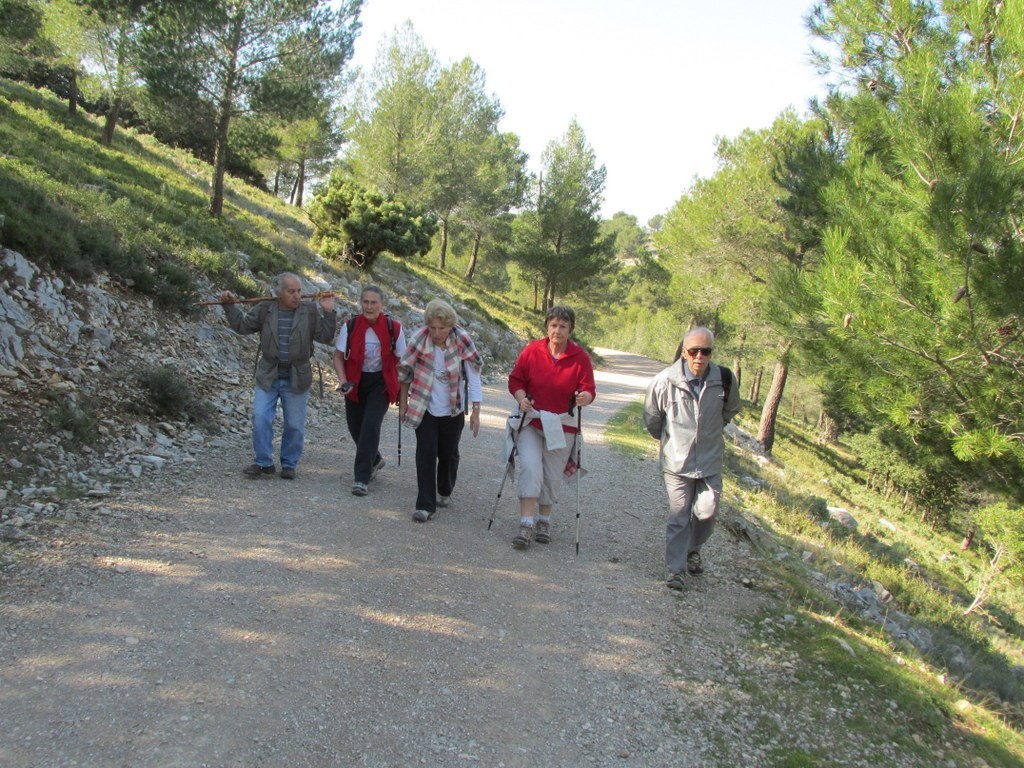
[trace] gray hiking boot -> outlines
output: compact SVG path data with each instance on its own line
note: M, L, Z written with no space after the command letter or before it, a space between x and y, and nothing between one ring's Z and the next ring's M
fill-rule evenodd
M378 461L377 461L372 465L369 479L372 481L376 476L380 470L384 468L386 463L383 457L381 456Z
M450 496L438 495L437 500L437 504L439 507L446 508L450 505Z
M670 589L680 591L685 590L685 584L683 574L679 573L671 573L667 579L666 586Z
M426 522L436 514L436 510L433 512L421 509L416 509L413 514L412 517L414 521L423 523Z
M352 487L351 491L353 495L358 496L366 496L367 494L368 488L366 483L355 482Z
M687 570L690 575L699 575L703 573L702 557L699 551L692 551L687 557Z
M538 520L535 525L534 539L537 543L542 544L550 543L551 539L550 532L550 521Z
M518 534L512 539L512 544L515 549L524 550L528 548L533 538L534 528L532 525L520 525Z

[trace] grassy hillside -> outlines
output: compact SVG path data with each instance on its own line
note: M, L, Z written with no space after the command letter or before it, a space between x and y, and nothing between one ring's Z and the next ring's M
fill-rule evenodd
M224 214L219 220L208 215L211 167L187 153L164 146L151 137L131 130L119 131L111 148L100 145L101 121L83 111L69 116L65 103L49 93L0 79L0 243L74 279L87 279L96 272L106 272L125 285L156 298L161 305L186 310L194 303L198 284L228 287L248 296L262 292L247 275L271 276L285 270L300 271L317 257L307 243L312 230L304 212L250 186L228 178ZM403 261L382 256L371 276L338 262L326 266L340 280L372 279L388 287L387 275L399 270L411 273L433 290L458 296L480 315L527 338L535 336L542 321L535 313L417 260Z
M804 667L786 697L806 708L819 700L821 681L839 678L869 711L875 701L878 718L858 725L873 739L907 740L909 733L922 734L920 765L947 765L935 754L936 745L958 741L968 747L947 749L944 756L960 766L1024 766L1024 587L1007 578L981 612L968 616L963 613L988 566L988 553L978 545L963 552L953 534L928 527L914 514L868 488L855 459L842 445L826 447L816 444L812 430L799 421L781 417L772 462L761 462L737 449L728 451L724 517L732 531L740 515L771 535L763 548L765 576L762 587L778 596L780 613L798 616L781 640L799 653ZM883 630L879 623L839 602L829 585L837 582L892 593L885 611L890 615L905 614L931 637L931 648L923 653L905 639ZM620 450L655 458L656 446L643 429L640 404L633 404L614 419L613 442ZM829 521L829 507L843 507L857 519L855 531ZM749 407L740 415L739 426L756 433L756 411ZM899 717L889 717L883 704L895 700ZM758 638L777 645L779 636ZM779 701L764 702L778 712ZM751 695L770 696L777 692L755 692Z
M192 299L196 277L206 275L219 284L252 289L239 280L242 265L257 273L276 273L309 258L308 227L304 214L237 182L229 184L224 218L217 220L207 215L210 167L185 153L164 147L149 136L120 131L111 148L99 144L100 122L82 111L73 117L51 94L0 80L0 173L0 238L4 245L29 255L33 260L80 279L103 270L138 290L156 296L164 304L184 307Z

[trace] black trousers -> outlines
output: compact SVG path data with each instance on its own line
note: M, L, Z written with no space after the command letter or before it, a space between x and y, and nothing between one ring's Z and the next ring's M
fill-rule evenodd
M383 372L361 372L358 388L359 402L352 402L349 398L345 398L345 410L347 426L356 448L354 464L354 482L369 483L372 467L380 461L379 445L382 422L389 406Z
M427 412L416 430L417 441L415 458L416 462L418 491L415 509L421 509L431 513L436 512L437 495L450 496L456 483L459 461L459 444L465 423L465 413L454 416L436 417Z

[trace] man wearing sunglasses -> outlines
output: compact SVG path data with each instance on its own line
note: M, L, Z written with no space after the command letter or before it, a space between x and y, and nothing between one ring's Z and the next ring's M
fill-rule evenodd
M705 327L694 327L685 334L679 359L654 377L648 387L644 407L644 419L648 432L661 442L660 461L668 498L669 510L666 537L666 564L669 574L667 585L670 589L683 590L685 574L698 575L704 572L700 549L712 533L722 491L722 470L724 455L724 427L738 412L741 400L731 372L711 362L714 345L714 334Z

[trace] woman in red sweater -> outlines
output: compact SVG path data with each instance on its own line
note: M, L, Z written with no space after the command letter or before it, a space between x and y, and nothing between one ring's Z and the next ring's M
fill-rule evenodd
M530 342L521 352L509 377L508 389L518 403L523 419L528 420L517 436L517 454L520 459L519 483L520 511L520 530L511 543L518 549L526 549L532 541L550 543L550 519L552 507L557 500L557 491L571 457L577 456L575 419L568 415L569 408L586 406L593 402L596 392L592 363L585 350L570 340L575 324L575 312L568 306L552 306L545 319L546 338Z

